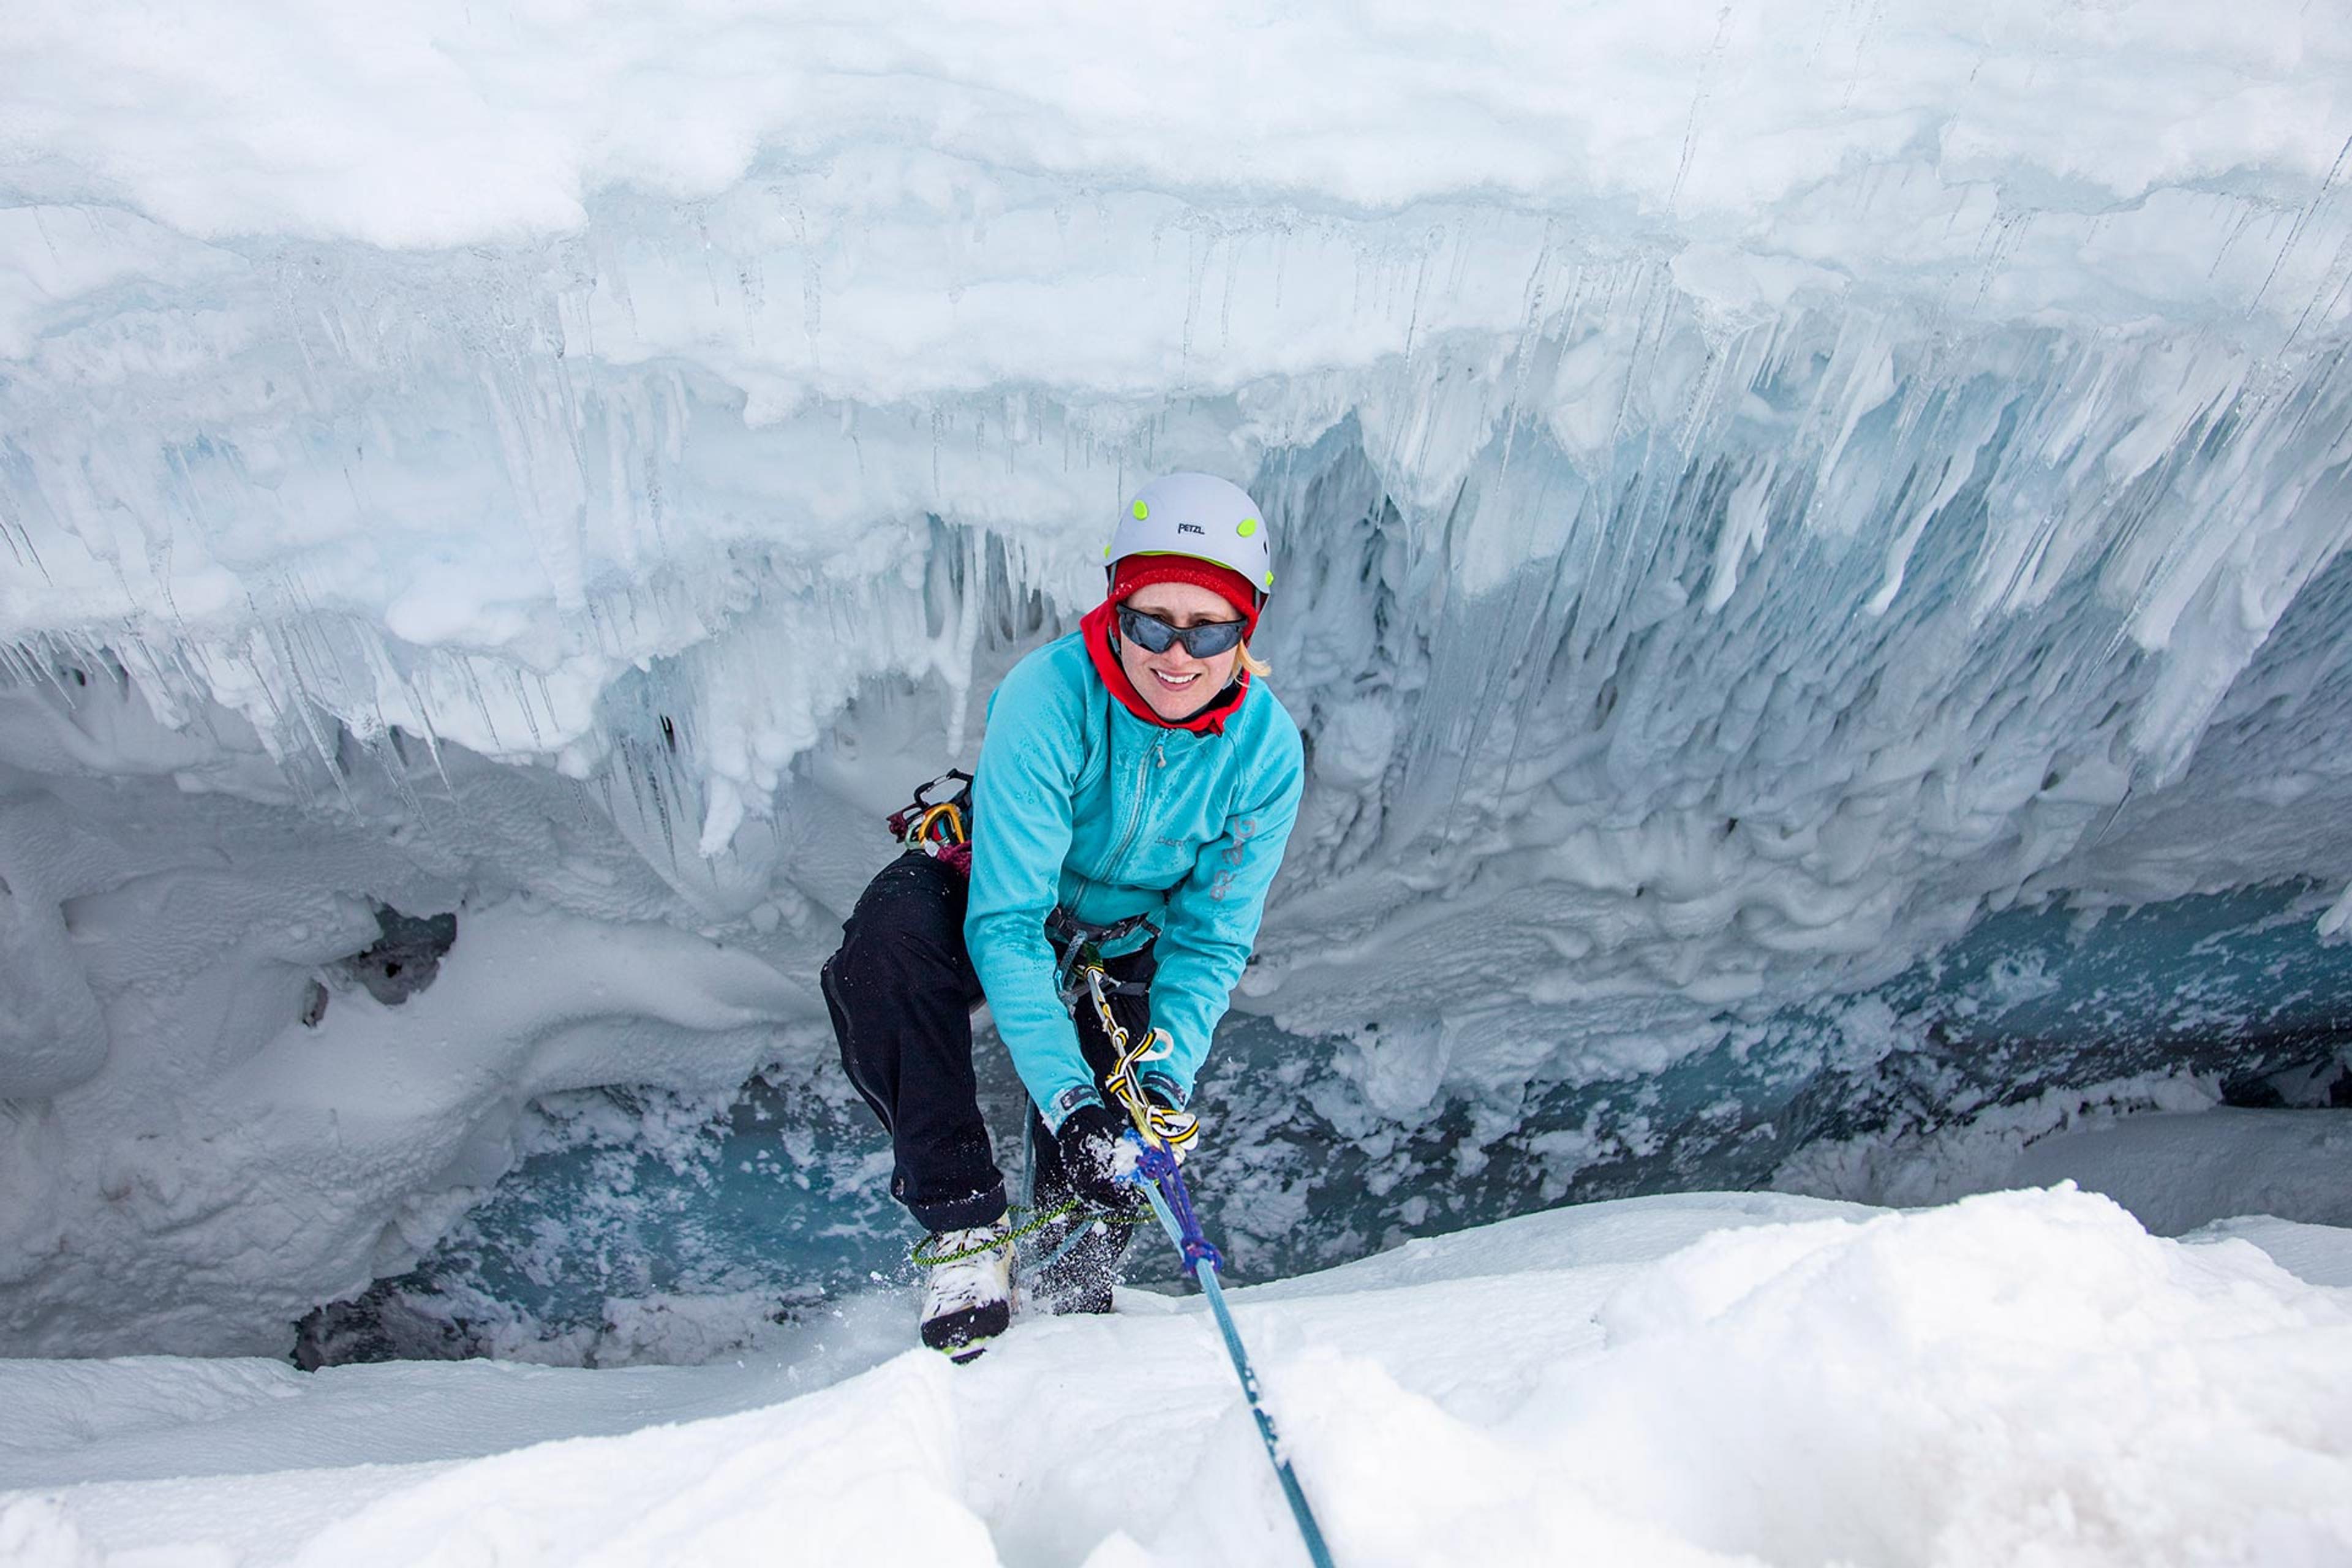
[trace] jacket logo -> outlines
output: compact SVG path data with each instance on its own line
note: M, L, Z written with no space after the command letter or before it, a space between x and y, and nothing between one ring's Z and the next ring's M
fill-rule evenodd
M1217 871L1213 878L1210 892L1213 900L1223 901L1231 891L1239 870L1248 860L1248 843L1257 834L1258 825L1255 817L1238 819L1230 832L1231 842L1219 854L1226 868Z

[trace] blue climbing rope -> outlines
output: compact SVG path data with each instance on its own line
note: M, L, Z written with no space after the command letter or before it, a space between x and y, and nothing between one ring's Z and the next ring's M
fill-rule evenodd
M1139 1150L1134 1173L1125 1178L1141 1185L1154 1213L1207 1298L1244 1396L1314 1568L1335 1568L1328 1548L1294 1471L1283 1453L1276 1426L1221 1289L1222 1257L1205 1237L1181 1176L1176 1150L1194 1138L1197 1123L1189 1114L1153 1105L1140 1089L1134 1068L1169 1054L1165 1032L1149 1030L1142 1041L1133 1043L1109 1007L1110 985L1099 962L1078 962L1076 981L1064 991L1066 1004L1075 1009L1078 995L1087 994L1118 1058L1108 1083L1133 1123L1127 1136ZM1083 951L1074 946L1073 956L1084 961Z
M1274 1421L1262 1398L1259 1384L1223 1296L1219 1278L1222 1257L1202 1233L1173 1155L1164 1148L1141 1145L1136 1171L1153 1211L1200 1285L1209 1303L1262 1440L1315 1568L1333 1568L1333 1562L1315 1517L1288 1460L1284 1457Z

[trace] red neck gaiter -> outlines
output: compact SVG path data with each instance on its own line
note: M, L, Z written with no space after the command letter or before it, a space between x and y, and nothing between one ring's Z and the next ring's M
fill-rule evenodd
M1249 675L1245 668L1237 669L1235 680L1200 711L1184 720L1171 721L1160 716L1133 687L1113 647L1115 602L1108 599L1082 617L1081 633L1097 675L1115 698L1138 717L1160 727L1221 734L1224 721L1238 709L1247 693Z

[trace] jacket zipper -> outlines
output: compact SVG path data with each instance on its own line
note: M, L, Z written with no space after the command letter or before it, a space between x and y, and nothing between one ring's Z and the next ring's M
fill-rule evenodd
M1129 849L1140 829L1149 783L1154 768L1164 767L1163 742L1155 739L1150 763L1139 765L1133 811L1128 827L1113 855L1108 871L1114 875L1121 868Z

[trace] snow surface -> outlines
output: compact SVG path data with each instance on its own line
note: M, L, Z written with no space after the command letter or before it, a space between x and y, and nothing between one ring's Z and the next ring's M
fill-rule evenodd
M1782 1083L1916 1047L1896 1021L1792 1046L1761 1021L1897 976L1992 913L2064 898L2089 911L2281 882L2334 941L2352 895L2352 32L2297 3L1939 5L1213 6L1164 16L1060 8L443 0L394 7L225 0L192 19L125 5L22 0L0 11L0 1345L21 1352L279 1350L288 1313L406 1267L511 1163L529 1101L613 1077L704 1093L828 1050L809 977L882 847L871 823L917 780L971 756L992 678L1090 599L1106 520L1146 474L1200 466L1248 481L1276 530L1278 586L1260 648L1313 744L1313 789L1242 1005L1335 1047L1327 1069L1265 1089L1392 1149L1451 1118L1466 1170L1565 1087L1640 1080L1722 1055ZM372 938L374 906L460 918L444 978L396 1009L329 983ZM1568 1124L1530 1132L1549 1196L1642 1138ZM2135 1018L2143 1060L2162 1066L2168 1018Z
M2108 1202L2061 1187L1901 1215L1779 1196L1648 1198L1553 1212L1410 1247L1331 1273L1233 1294L1293 1460L1340 1563L2322 1564L2352 1551L2352 1293L2305 1284L2242 1239L2189 1245L2152 1238ZM103 1564L827 1563L1171 1564L1305 1561L1202 1302L1126 1292L1116 1318L1024 1321L968 1369L903 1344L905 1301L867 1300L786 1354L745 1365L591 1373L480 1363L338 1368L307 1375L266 1361L0 1362L0 1555L30 1568ZM2352 1266L2352 1233L2308 1227L2333 1269Z

